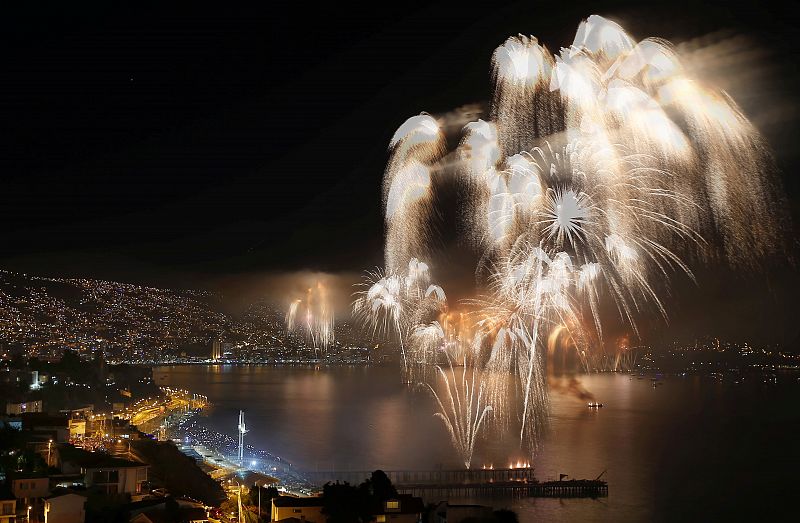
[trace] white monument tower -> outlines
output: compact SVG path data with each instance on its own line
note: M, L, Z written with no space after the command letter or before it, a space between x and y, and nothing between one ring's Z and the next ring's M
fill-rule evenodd
M244 435L247 431L244 419L244 414L242 410L240 410L238 428L239 435L238 458L241 464L243 463Z

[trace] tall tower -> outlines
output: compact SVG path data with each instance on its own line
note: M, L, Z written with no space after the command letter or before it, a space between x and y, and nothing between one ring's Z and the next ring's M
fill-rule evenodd
M238 428L239 435L238 458L241 464L243 462L243 452L244 444L243 446L244 438L244 434L248 432L245 423L244 418L244 414L242 410L240 410Z
M212 350L211 352L212 360L217 361L222 358L222 346L220 340L216 339L212 341Z

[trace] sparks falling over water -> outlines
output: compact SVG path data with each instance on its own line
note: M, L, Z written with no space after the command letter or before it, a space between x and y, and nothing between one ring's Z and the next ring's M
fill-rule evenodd
M407 372L409 359L433 365L451 339L458 339L473 380L451 395L475 394L492 405L492 422L474 427L506 427L504 420L519 420L519 442L533 453L546 425L549 402L545 361L548 343L563 336L588 371L600 360L609 310L637 336L639 319L648 313L668 317L663 297L675 277L694 279L692 265L709 261L725 261L735 268L751 269L782 248L782 196L764 140L727 94L690 77L670 43L653 37L637 43L618 24L595 15L580 23L573 44L554 55L532 36L511 37L493 53L491 68L493 91L488 116L466 124L456 150L447 152L442 123L427 113L408 119L393 136L383 184L386 226L385 271L371 275L355 304L356 313L374 330L398 336ZM471 323L454 337L442 314L454 311L440 286L426 293L434 269L419 260L435 260L439 246L432 238L437 198L435 180L447 180L463 196L462 212L453 226L480 256L475 271L479 295L458 305ZM476 434L457 427L472 427L478 411L445 410L439 400L440 412L455 446L468 468ZM413 275L412 266L424 266L424 279Z
M436 367L438 373L442 380L446 394L440 395L433 384L428 386L437 403L440 410L434 415L441 419L450 434L451 440L466 468L470 467L476 441L482 425L487 415L491 413L493 409L491 405L486 405L483 380L478 376L478 371L473 369L469 373L465 362L459 377L451 361L448 357L448 371L441 366Z
M315 349L325 350L334 342L334 314L330 304L325 286L320 282L314 286L308 288L303 298L294 299L290 304L286 316L286 327L288 332L300 332Z

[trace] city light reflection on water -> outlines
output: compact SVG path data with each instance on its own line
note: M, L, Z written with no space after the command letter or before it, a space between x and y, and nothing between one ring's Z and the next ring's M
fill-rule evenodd
M708 376L668 377L660 387L624 374L583 375L581 382L605 407L589 410L584 401L553 393L550 430L539 452L532 459L521 454L513 433L495 432L478 442L473 463L475 468L530 462L540 480L556 479L562 473L574 478L593 478L601 474L609 483L608 499L556 499L468 500L515 508L523 520L657 520L747 514L760 515L784 502L799 458L793 442L800 425L796 406L800 400L800 385L794 375L769 386L756 379L744 384L722 383ZM214 407L203 421L212 429L233 435L239 408L247 413L250 443L307 470L339 470L459 468L459 461L440 422L432 417L435 408L429 395L400 384L395 367L213 366L158 367L153 374L164 374L166 383L208 395Z

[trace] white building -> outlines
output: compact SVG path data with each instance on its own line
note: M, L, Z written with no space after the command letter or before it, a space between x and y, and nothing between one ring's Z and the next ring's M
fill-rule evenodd
M16 520L16 507L17 501L10 489L4 484L0 484L0 523L14 523Z
M61 493L55 494L45 500L45 519L46 523L84 523L85 519L85 505L87 500L85 496L71 491L66 491Z
M35 401L11 402L6 402L6 415L17 415L25 413L38 413L42 412L42 400L33 400Z
M323 505L323 501L321 497L307 497L279 496L272 499L271 521L276 522L294 519L300 521L305 521L311 523L325 523L327 519L326 515L322 513Z
M58 448L62 474L79 474L83 476L83 483L87 489L96 489L107 495L127 495L134 498L142 493L142 485L147 481L149 465L139 462L110 456L106 454L89 452L67 445L62 445Z
M18 500L23 499L27 502L33 499L45 497L50 493L49 482L49 478L46 476L34 477L36 476L25 477L25 475L19 475L22 477L14 477L11 482L12 491L14 495Z
M95 465L82 468L86 488L96 487L107 495L122 494L136 495L142 493L142 484L147 481L147 472L149 465L117 458L109 458L107 463L99 463Z

